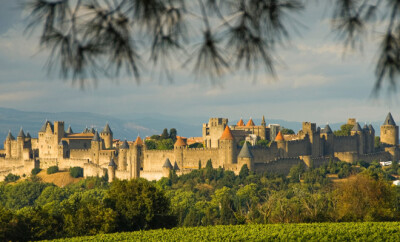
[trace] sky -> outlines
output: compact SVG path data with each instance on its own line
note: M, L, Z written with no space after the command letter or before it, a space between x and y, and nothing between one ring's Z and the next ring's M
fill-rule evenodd
M301 14L295 17L305 26L300 29L301 34L294 34L289 45L277 49L278 62L276 66L277 78L273 79L269 74L259 73L256 81L246 73L241 72L225 76L217 86L204 77L195 77L192 71L182 68L177 70L174 81L161 80L155 75L148 72L143 75L139 85L132 77L123 77L118 80L100 79L96 87L90 87L83 90L69 81L60 80L56 74L48 76L45 67L46 52L40 51L35 33L30 37L24 34L23 12L17 6L15 1L4 1L0 13L0 106L26 111L67 112L86 111L119 117L133 117L149 113L172 116L181 119L187 117L191 118L226 117L232 120L254 118L259 118L263 115L269 119L283 119L289 121L310 121L319 124L346 122L347 118L354 117L361 122L384 121L387 113L392 112L395 120L400 122L400 107L396 98L397 94L387 98L386 89L382 90L379 98L371 98L371 92L375 83L374 72L377 43L377 37L368 37L362 52L348 52L344 55L343 46L330 31L329 8L321 4L312 4Z

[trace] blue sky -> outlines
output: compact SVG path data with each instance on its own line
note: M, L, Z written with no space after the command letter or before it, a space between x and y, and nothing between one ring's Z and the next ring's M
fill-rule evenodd
M276 67L278 77L275 81L268 74L260 73L256 82L244 72L226 76L217 87L205 78L195 78L191 71L181 69L176 72L173 84L165 80L160 81L157 76L145 72L139 86L133 78L123 77L116 81L100 79L97 87L83 90L67 81L59 80L56 74L49 76L44 68L46 54L39 51L36 38L23 35L24 24L21 10L17 8L15 1L5 1L0 10L0 106L28 111L45 111L52 112L75 111L88 111L101 114L120 116L139 115L146 113L156 113L173 116L179 119L183 117L226 117L233 119L265 116L270 119L283 119L291 121L311 121L319 124L344 122L350 117L354 117L361 121L383 121L388 111L391 111L396 121L400 120L400 109L394 95L391 100L385 98L386 88L381 93L381 98L375 100L369 97L374 84L374 58L376 54L376 37L369 37L362 53L348 53L343 58L343 49L341 45L330 32L330 28L328 7L322 5L312 6L296 18L308 27L301 30L302 34L293 36L290 45L278 49L279 62Z

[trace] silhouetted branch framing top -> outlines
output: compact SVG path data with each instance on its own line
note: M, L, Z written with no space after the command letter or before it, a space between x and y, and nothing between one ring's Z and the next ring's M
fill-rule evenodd
M193 63L193 71L197 74L205 74L213 80L220 78L226 73L244 70L250 73L255 73L261 68L273 76L275 75L274 64L276 46L285 44L289 39L291 30L295 31L298 26L294 16L303 10L307 4L314 4L319 1L283 0L63 0L25 0L24 8L29 12L27 29L41 28L40 45L50 51L48 62L48 70L59 69L62 78L77 81L82 85L89 78L95 80L98 74L113 78L120 76L120 71L123 67L139 81L144 64L150 63L161 70L169 78L176 67L173 63L180 63L182 68L187 68L187 64ZM399 32L400 0L333 0L332 29L343 42L345 47L356 49L361 46L363 38L370 29L368 23L381 17L385 26L375 70L376 80L375 91L379 91L384 80L388 80L389 87L395 87L397 77L400 72L400 37Z

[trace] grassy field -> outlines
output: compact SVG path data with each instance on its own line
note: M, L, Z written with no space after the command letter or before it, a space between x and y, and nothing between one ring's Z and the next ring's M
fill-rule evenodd
M189 228L176 228L168 230L155 230L108 234L102 234L94 236L81 237L58 240L59 241L270 241L274 240L287 241L400 241L400 222L365 222L363 223L321 223L299 224L278 224L258 225L216 226Z

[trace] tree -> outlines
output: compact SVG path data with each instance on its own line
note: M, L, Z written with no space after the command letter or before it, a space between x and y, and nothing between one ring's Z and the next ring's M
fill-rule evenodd
M177 138L176 139L177 134L177 130L175 128L171 128L169 132L169 139L170 137L173 141L174 142L175 142Z
M338 130L334 131L334 135L337 136L349 136L351 133L351 129L352 129L354 125L348 124L343 124L342 126L341 124L340 130Z
M166 129L165 127L161 135L161 139L168 139L170 136L168 133L167 127Z
M247 164L244 164L241 168L240 173L239 171L239 176L241 179L245 179L248 175L249 177L249 174L250 172L248 167Z
M108 206L118 213L119 227L125 231L160 228L165 227L170 227L175 225L175 217L169 215L170 211L170 206L169 201L162 192L145 179L132 179L134 180L125 181L116 180L112 183L107 195L107 200Z
M291 129L287 129L289 128L282 127L281 132L283 135L288 134L295 134L295 132Z
M251 74L262 68L268 73L275 75L274 63L275 51L278 45L284 46L290 41L291 31L298 32L298 23L294 17L310 4L315 4L309 1L305 3L299 0L229 1L225 0L175 1L154 0L150 1L134 0L130 1L120 0L111 1L101 0L62 0L58 1L46 0L25 0L25 6L28 12L29 20L27 27L33 31L36 27L41 26L40 45L50 51L48 69L53 68L57 62L62 77L81 81L82 86L88 77L96 78L98 74L115 77L119 77L121 67L126 67L127 72L139 79L143 68L141 64L143 48L150 51L149 61L163 72L167 78L171 78L171 59L186 63L185 68L190 64L196 74L206 73L210 78L221 77L228 69L232 71L245 70ZM400 38L396 31L399 26L400 12L396 1L360 0L337 0L332 2L332 30L343 42L344 47L356 50L361 49L365 36L376 33L370 23L378 19L384 23L385 33L381 39L379 52L375 70L376 81L375 90L379 91L385 79L390 87L394 87L400 70L399 66L400 60L397 43ZM188 25L197 27L199 31L191 30L189 39ZM189 51L198 43L199 47L194 51ZM144 40L142 44L138 39L138 34ZM192 36L196 32L201 34Z
M375 149L380 149L380 145L381 145L380 141L380 137L378 136L376 136L374 141L374 145Z
M145 140L145 144L147 149L149 150L156 149L157 147L156 142L153 140Z

